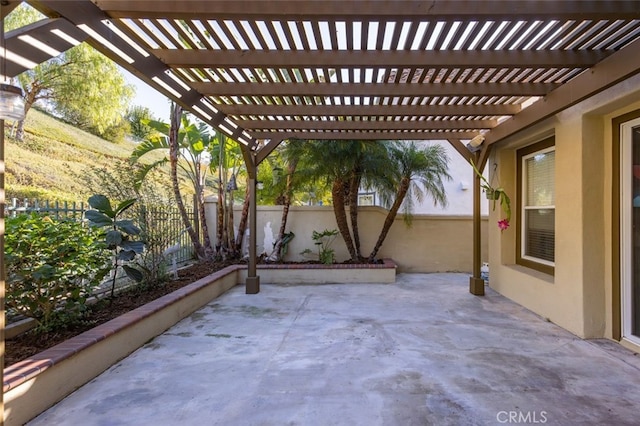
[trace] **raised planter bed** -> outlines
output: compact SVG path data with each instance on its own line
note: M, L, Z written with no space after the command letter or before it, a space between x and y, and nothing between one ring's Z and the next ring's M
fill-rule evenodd
M27 360L16 363L4 370L4 425L22 425L98 375L119 360L125 357L153 338L239 283L244 283L247 273L245 265L232 265L108 322L92 329L38 354ZM270 265L259 265L258 272L263 283L350 283L357 282L386 283L395 282L396 265L388 260L381 264L369 265L341 264L335 265L296 264Z
M319 264L264 264L258 265L258 274L262 283L297 284L355 283L394 283L397 265L390 259L384 259L382 263L372 264L333 264L329 265ZM245 270L240 272L246 274Z

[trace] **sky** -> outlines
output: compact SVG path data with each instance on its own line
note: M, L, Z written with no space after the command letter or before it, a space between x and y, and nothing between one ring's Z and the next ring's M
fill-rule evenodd
M127 82L135 87L136 94L131 103L132 106L140 106L149 108L154 118L160 121L169 122L169 112L170 108L168 98L126 70L122 68L120 69Z

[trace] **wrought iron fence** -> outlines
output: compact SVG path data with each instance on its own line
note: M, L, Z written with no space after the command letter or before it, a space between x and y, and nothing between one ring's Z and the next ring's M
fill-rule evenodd
M88 209L84 202L74 202L70 203L66 201L62 202L45 200L47 201L12 198L11 203L5 206L5 216L14 217L22 213L41 212L54 217L57 219L68 218L82 219L84 212Z
M194 251L189 237L186 232L178 209L167 206L153 206L135 205L129 214L142 228L145 240L149 242L148 246L157 252L149 254L156 257L162 256L167 260L168 266L184 264L194 259ZM89 204L82 202L75 202L21 199L13 198L9 204L5 205L5 216L10 217L33 212L45 214L56 219L71 219L82 220L85 211L90 209ZM194 209L187 207L187 214L192 223L197 223L197 214Z

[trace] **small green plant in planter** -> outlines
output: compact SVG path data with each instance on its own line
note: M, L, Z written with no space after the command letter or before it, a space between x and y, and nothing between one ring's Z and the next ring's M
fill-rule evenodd
M94 210L89 210L85 213L85 217L93 226L107 229L105 236L106 247L113 252L113 275L110 296L113 300L115 288L117 267L121 267L129 278L137 282L141 282L144 277L143 272L127 263L135 259L136 255L144 252L145 242L133 240L141 232L131 219L119 219L120 215L134 204L137 199L131 199L123 201L113 209L109 200L105 195L93 195L89 200L89 204Z
M318 260L323 264L334 264L334 250L330 247L338 234L338 229L330 230L326 229L321 232L313 231L312 238L315 242L314 244L318 247L318 254L317 252ZM300 253L306 255L312 253L311 249L307 249Z

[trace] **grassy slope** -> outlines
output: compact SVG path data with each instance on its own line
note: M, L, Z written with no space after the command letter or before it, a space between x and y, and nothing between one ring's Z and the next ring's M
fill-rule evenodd
M115 162L128 159L136 144L130 141L115 144L66 124L44 113L32 109L28 114L25 124L26 133L24 142L19 142L9 137L10 129L6 129L5 153L6 165L6 196L9 203L12 197L23 198L34 198L65 201L86 201L89 195L79 176L90 166L112 168ZM154 158L150 154L149 161Z

